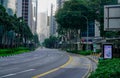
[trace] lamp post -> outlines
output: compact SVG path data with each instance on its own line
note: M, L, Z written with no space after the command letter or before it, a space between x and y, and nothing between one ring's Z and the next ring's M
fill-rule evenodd
M88 43L89 31L88 22L88 18L85 16L81 16L84 17L86 19L87 25L87 44L86 48L88 51Z

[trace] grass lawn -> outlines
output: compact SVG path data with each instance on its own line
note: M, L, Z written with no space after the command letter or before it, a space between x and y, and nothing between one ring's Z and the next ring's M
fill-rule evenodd
M27 52L31 52L30 51L28 48L22 47L17 47L19 48L6 49L0 49L0 56L7 56L19 54Z

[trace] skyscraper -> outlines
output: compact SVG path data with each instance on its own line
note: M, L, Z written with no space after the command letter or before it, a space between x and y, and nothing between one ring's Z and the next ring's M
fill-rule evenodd
M39 35L40 42L44 42L45 39L49 37L49 26L47 26L47 17L48 19L47 14L48 13L42 12L38 14L39 16L38 20L39 26L37 29L39 31L37 31Z
M54 12L54 6L55 5L51 4L51 9L50 22L50 35L53 36L57 36L57 23L55 19Z
M37 20L37 0L17 0L17 16L19 17L23 17L24 21L28 24L33 34L37 33L36 32Z
M27 24L28 22L28 16L29 4L29 0L17 0L17 16L19 17L23 17L23 18Z
M28 18L28 24L30 27L34 35L35 34L37 33L37 0L30 0L29 5Z

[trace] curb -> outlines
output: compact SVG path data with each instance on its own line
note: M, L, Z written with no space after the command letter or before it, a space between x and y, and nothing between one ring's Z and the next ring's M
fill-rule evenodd
M84 77L81 78L88 78L90 75L92 71L92 67L90 63L90 65L88 71Z
M95 60L96 57L94 56L89 56L91 57L87 56L87 58L91 60L97 64L98 64L98 60ZM94 57L95 57L95 58L94 59Z
M90 65L90 67L88 68L90 68L88 72L84 77L84 78L88 78L90 75L92 71L92 65ZM91 57L93 56L86 56L86 57L95 63L98 64L98 60L95 60L95 58L92 58L95 56Z

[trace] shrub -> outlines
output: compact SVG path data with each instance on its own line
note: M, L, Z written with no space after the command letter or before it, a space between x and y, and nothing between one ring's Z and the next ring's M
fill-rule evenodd
M85 55L89 55L93 52L89 50L87 51L75 50L67 50L67 52L78 54Z
M102 49L97 49L96 52L97 53L103 52L100 50Z
M94 73L93 71L89 78L120 78L120 66L119 68L120 64L120 59L118 58L114 59L104 60L100 60L98 66L98 67Z
M93 52L89 50L87 51L82 51L78 54L85 55L89 55Z

